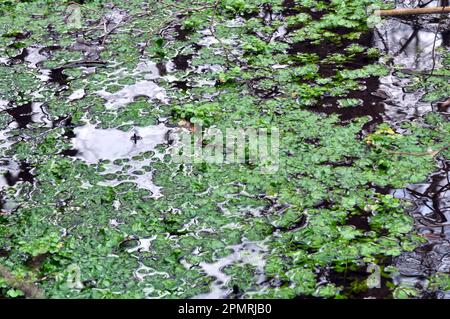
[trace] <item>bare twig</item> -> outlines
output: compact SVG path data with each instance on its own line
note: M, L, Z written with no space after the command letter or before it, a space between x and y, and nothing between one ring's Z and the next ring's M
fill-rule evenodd
M105 44L107 37L117 29L122 23L124 19L121 19L120 21L109 30L106 30L106 21L104 25L105 31L105 32L103 36L102 42L101 42L103 47L104 43Z

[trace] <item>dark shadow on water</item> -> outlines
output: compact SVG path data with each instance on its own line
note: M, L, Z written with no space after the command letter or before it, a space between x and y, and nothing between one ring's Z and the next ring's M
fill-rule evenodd
M331 269L328 275L329 281L339 287L344 287L340 294L350 299L361 299L365 298L376 299L392 299L392 291L389 286L392 282L391 278L381 275L380 278L379 287L369 287L367 283L367 279L370 275L367 266L357 267L349 267L338 271ZM377 266L381 269L386 265L392 264L389 257L384 259L380 259L377 263Z
M184 71L184 70L188 69L190 60L192 59L193 55L194 54L189 54L185 55L179 54L181 55L178 55L174 58L172 60L178 70Z
M14 186L16 183L21 182L27 182L33 184L34 180L34 176L31 172L32 168L28 163L22 162L19 166L19 171L17 172L7 171L4 175L4 177L8 186Z
M68 77L64 72L65 69L63 68L55 68L53 69L50 70L49 78L50 76L49 82L53 83L57 83L59 85L63 87L67 85L68 83Z
M33 111L31 102L30 102L15 107L6 109L7 113L12 116L17 123L19 128L25 128L30 123L32 123L32 115Z

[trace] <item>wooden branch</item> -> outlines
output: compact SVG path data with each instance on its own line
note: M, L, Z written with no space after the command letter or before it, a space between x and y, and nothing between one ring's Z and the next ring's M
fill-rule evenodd
M431 14L435 14L450 13L450 6L446 7L436 7L414 8L406 8L387 10L376 10L373 14L380 16L388 16L409 15L414 15Z
M43 299L46 297L41 290L35 285L31 283L28 283L18 278L12 274L10 270L0 264L0 277L4 279L8 285L14 288L22 291L25 295L25 297L33 299Z

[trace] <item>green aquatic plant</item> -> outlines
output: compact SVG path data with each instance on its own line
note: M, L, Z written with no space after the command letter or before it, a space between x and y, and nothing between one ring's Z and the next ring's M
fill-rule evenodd
M324 98L334 98L339 109L362 107L361 100L348 95L360 91L368 79L386 75L389 67L375 61L382 53L368 46L363 37L368 31L365 8L380 1L296 1L287 9L280 0L210 1L194 6L188 1L149 1L144 7L141 1L112 1L113 7L101 1L86 1L80 8L84 18L81 28L73 29L64 23L65 3L33 0L28 5L10 2L0 15L0 57L14 58L25 48L38 44L53 48L37 69L25 61L0 65L0 100L12 102L8 110L28 102L43 102L48 122L29 123L23 128L8 128L13 112L2 114L0 124L12 144L0 149L3 157L31 165L34 184L22 181L2 189L2 198L9 204L9 213L0 215L0 252L0 262L32 277L50 298L186 298L208 293L214 282L204 267L223 259L231 261L219 271L230 278L223 288L245 298L290 298L298 296L329 298L351 297L365 291L363 271L370 264L383 266L383 258L398 256L424 242L413 230L413 219L406 214L408 202L378 192L374 186L398 188L424 180L435 168L434 156L448 157L449 123L438 113L429 113L422 122L404 124L401 131L383 122L362 137L369 117L355 117L344 121L336 114L325 115ZM90 122L100 128L117 128L129 132L133 127L155 125L163 118L173 130L201 123L204 128L278 128L280 132L279 168L274 174L261 174L264 163L247 161L241 164L175 163L170 155L168 142L158 146L154 151L125 158L86 163L79 154L75 158L64 153L72 148L73 128ZM110 108L98 92L116 93L149 77L149 72L139 71L138 64L142 62L156 62L160 73L151 80L167 94L167 102L140 96L116 108ZM108 34L100 22L115 9L127 18ZM161 189L162 197L155 199L132 178L142 175ZM362 277L347 284L333 279L346 270L363 272ZM41 71L60 69L66 81L41 81ZM21 292L0 280L0 293L9 297L21 297ZM74 53L73 47L78 32L84 36L85 49ZM268 7L274 14L269 23L257 13ZM413 291L398 287L393 296L416 295ZM441 79L432 87L442 95L446 88ZM68 102L68 97L81 88L86 94ZM186 67L169 66L185 58ZM448 71L445 67L435 71L436 78ZM277 32L287 26L290 31L280 37ZM42 17L35 20L29 11ZM233 260L237 253L243 261ZM355 60L365 63L350 65Z

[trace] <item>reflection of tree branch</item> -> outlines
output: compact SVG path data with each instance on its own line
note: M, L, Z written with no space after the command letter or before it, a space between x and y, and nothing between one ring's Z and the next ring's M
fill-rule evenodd
M429 72L416 70L408 69L399 69L396 71L406 74L420 76L428 76L432 74ZM446 74L433 74L434 77L443 77L448 78L448 75Z
M105 27L105 32L102 38L102 40L101 44L104 45L108 36L116 30L122 23L124 19L122 19L114 26L109 30L107 30L106 24L106 20L104 25Z
M422 3L422 1L419 1L418 7L422 8L425 7L431 3L435 1L436 0L431 0L425 3Z
M442 211L450 207L445 207L445 205L440 205L445 203L444 199L448 190L450 190L450 184L449 173L446 160L442 160L441 173L435 177L434 176L424 191L420 192L410 187L406 188L410 195L412 195L417 206L424 206L433 212L433 217L429 218L426 217L422 220L418 220L422 225L438 227L449 225L448 219ZM431 200L432 206L428 205ZM423 223L424 220L427 224Z
M389 51L389 45L386 43L385 38L378 29L379 28L375 28L375 30L377 33L379 38L383 44L384 45L384 49L385 51ZM386 36L386 33L385 34Z
M209 29L214 38L218 41L222 48L226 56L227 62L231 62L230 56L232 56L238 63L239 59L239 58L234 55L225 45L223 42L217 35L214 28L215 21L217 14L218 7L220 0L216 0L215 2L213 14L211 18L211 21Z
M435 33L434 38L432 53L432 59L433 63L432 68L430 74L425 80L426 81L433 75L436 65L436 53L435 51L436 47L437 37L441 23L442 23L444 12L445 9L446 11L447 6L443 6L442 9L442 11L440 15L438 25L437 25Z
M177 20L176 17L182 15L184 15L195 12L200 12L209 9L214 8L214 6L209 4L200 2L190 3L189 6L191 7L184 7L178 4L174 3L168 3L163 0L159 0L155 3L168 8L173 8L177 11L170 12L167 16L158 27L159 31L159 35L161 35L162 31L168 28L172 22ZM150 30L146 32L148 33L148 37L144 44L140 50L142 56L145 50L148 46L151 40L151 36L157 31L155 30ZM147 12L147 15L158 11L158 7L157 9L152 8L152 12ZM197 6L199 7L192 7Z
M411 35L408 39L402 46L394 55L395 57L401 54L407 48L414 38L417 38L417 36L419 29L417 26L414 26L414 29Z

